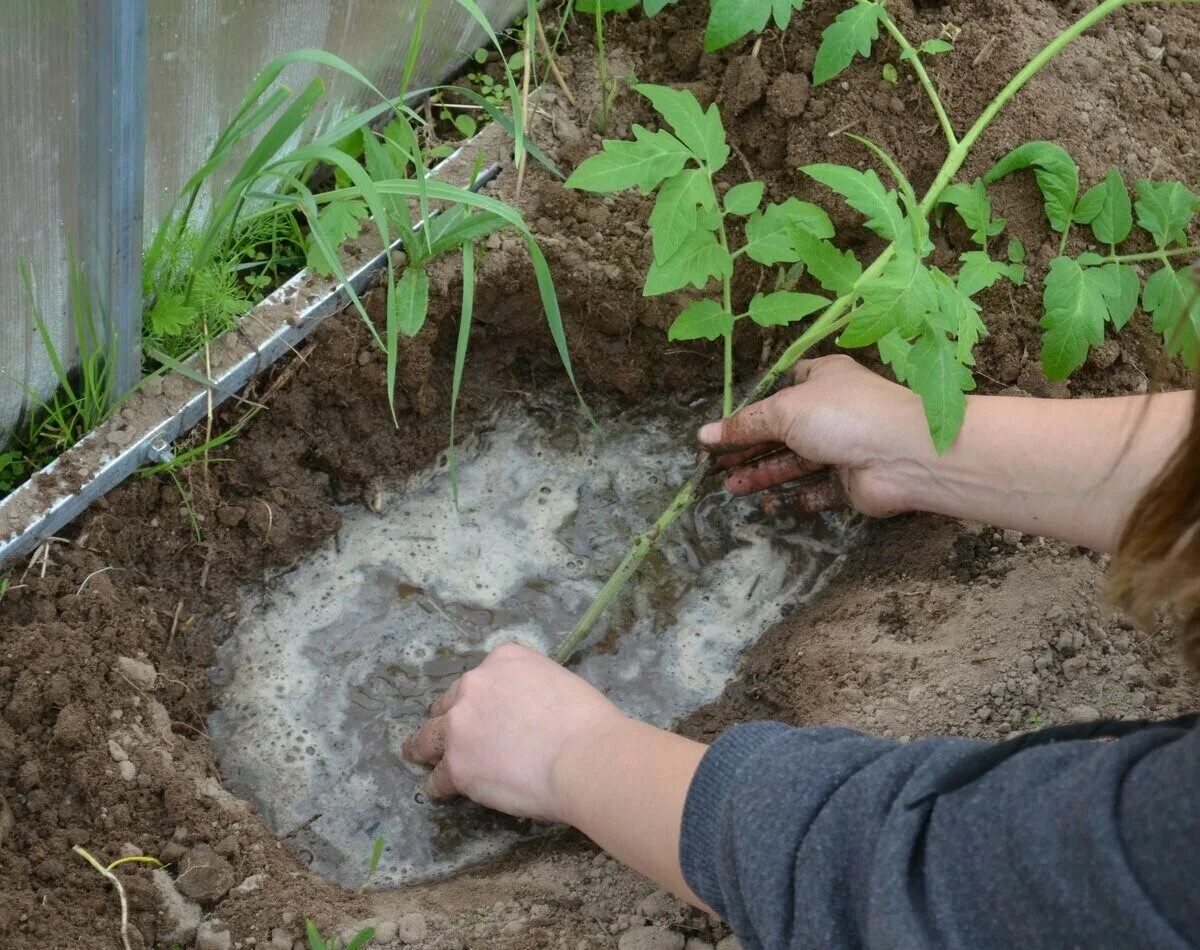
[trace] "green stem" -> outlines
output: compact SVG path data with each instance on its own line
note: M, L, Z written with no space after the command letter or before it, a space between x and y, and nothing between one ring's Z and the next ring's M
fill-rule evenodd
M733 342L734 322L731 322L729 331L724 335L723 400L722 406L723 417L727 417L733 413ZM732 298L731 277L723 277L722 282L723 306L725 313L732 315ZM728 235L722 218L719 234L720 245L728 255L729 250Z
M609 104L608 93L609 83L607 71L605 43L603 20L603 4L598 1L595 5L595 32L598 55L599 76L601 99L601 115L598 130L601 135L605 134L609 116Z
M1200 245L1194 245L1183 248L1169 249L1162 249L1151 252L1124 255L1110 254L1104 258L1105 262L1122 264L1155 261L1162 261L1169 264L1169 258L1181 256L1200 255Z
M889 33L901 48L902 52L908 53L908 60L930 100L949 147L954 150L958 144L958 139L943 104L940 96L921 60L917 51L906 38L884 8L882 20ZM906 59L902 54L901 60Z
M1007 103L1055 56L1092 26L1122 7L1150 3L1156 0L1106 0L1054 39L1017 74L988 106L950 153L918 209L921 215L927 217L965 162L976 142ZM705 455L681 490L648 532L640 535L590 607L554 653L554 660L565 664L589 636L596 622L634 574L655 542L698 497L698 489L711 468L711 458ZM739 409L768 395L778 381L811 347L844 327L861 286L877 278L895 253L895 245L889 245L863 273L850 293L840 298L818 317L802 335L788 347L756 384ZM1157 0L1161 3L1200 4L1200 0Z

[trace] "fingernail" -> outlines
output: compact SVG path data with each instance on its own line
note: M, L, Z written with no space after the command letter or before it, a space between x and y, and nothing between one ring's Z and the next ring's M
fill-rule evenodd
M702 444L709 445L718 444L720 440L722 431L722 425L718 422L712 422L701 427L698 436L699 440Z

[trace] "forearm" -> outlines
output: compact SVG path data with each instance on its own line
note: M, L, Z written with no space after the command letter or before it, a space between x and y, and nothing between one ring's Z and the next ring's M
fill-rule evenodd
M914 460L898 463L896 474L909 507L1066 540L1101 551L1115 551L1128 514L1184 438L1191 420L1194 395L1190 391L1148 396L1087 400L1062 400L980 396L970 398L964 427L953 447L939 459L931 448Z
M624 718L587 741L576 744L562 754L555 770L555 789L566 821L586 834L609 854L695 906L705 908L683 879L678 856L683 809L691 782L707 746L635 721Z

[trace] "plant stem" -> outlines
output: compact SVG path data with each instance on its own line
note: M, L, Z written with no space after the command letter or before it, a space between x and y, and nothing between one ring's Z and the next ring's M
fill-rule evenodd
M1055 56L1092 26L1123 6L1151 3L1156 0L1105 0L1101 4L1057 36L1016 75L987 107L963 138L953 147L918 210L926 218L965 162L976 142L1007 103ZM560 663L566 663L590 634L596 622L634 574L655 542L698 497L698 488L711 469L711 456L705 455L681 490L648 532L638 536L626 556L571 632L563 640L553 656ZM878 277L895 253L895 245L889 245L863 273L850 293L840 298L818 317L802 335L794 341L758 381L739 409L768 395L780 377L813 346L846 325L849 312L858 296L858 287ZM1200 0L1157 0L1161 3L1200 4Z
M733 334L736 321L732 321L729 330L724 336L723 399L722 407L723 417L727 417L733 413ZM726 314L733 315L731 277L726 277L722 279L723 307ZM722 218L719 236L721 247L728 253L729 248L727 232Z
M598 131L601 135L605 134L608 122L609 112L609 104L608 93L609 83L607 71L603 17L603 3L597 2L595 6L595 32L598 55L599 78L601 98L601 114Z
M541 42L545 50L550 72L573 108L578 109L579 103L562 74L558 65L555 52L546 35L544 25L539 12L536 18L536 29Z
M903 53L908 53L908 60L927 94L949 145L952 150L958 146L958 139L944 107L940 96L921 60L919 54L895 24L884 7L882 20L889 33L901 48Z
M1195 255L1200 255L1200 245L1192 245L1184 248L1164 249L1151 252L1122 255L1118 255L1114 253L1104 257L1103 260L1108 263L1131 263L1155 261L1166 261L1171 257Z

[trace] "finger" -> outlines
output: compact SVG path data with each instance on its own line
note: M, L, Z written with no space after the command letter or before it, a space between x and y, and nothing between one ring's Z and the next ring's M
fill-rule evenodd
M405 741L402 752L405 758L418 765L431 766L435 765L444 757L446 744L446 724L444 715L427 721Z
M702 427L699 433L700 444L710 452L723 453L744 450L762 443L785 441L788 417L783 400L787 394L786 390L753 404L721 421L710 423Z
M453 780L449 769L443 758L426 778L422 785L422 790L427 799L431 801L442 801L457 797L461 794Z
M450 686L431 703L428 714L431 719L445 715L457 700L461 687L461 677L452 682Z
M725 484L729 491L735 495L745 495L784 484L820 471L824 466L804 459L789 451L782 451L775 454L759 459L753 463L736 468L728 474Z
M782 489L768 493L764 498L762 505L763 511L772 516L798 514L811 514L847 506L849 500L841 483L831 472L827 477L811 481L805 484Z
M797 361L792 370L792 379L795 384L801 384L807 381L815 365L819 361L811 359Z
M783 447L777 443L763 443L744 450L718 456L713 463L715 470L720 471L735 468L761 456L772 454Z

